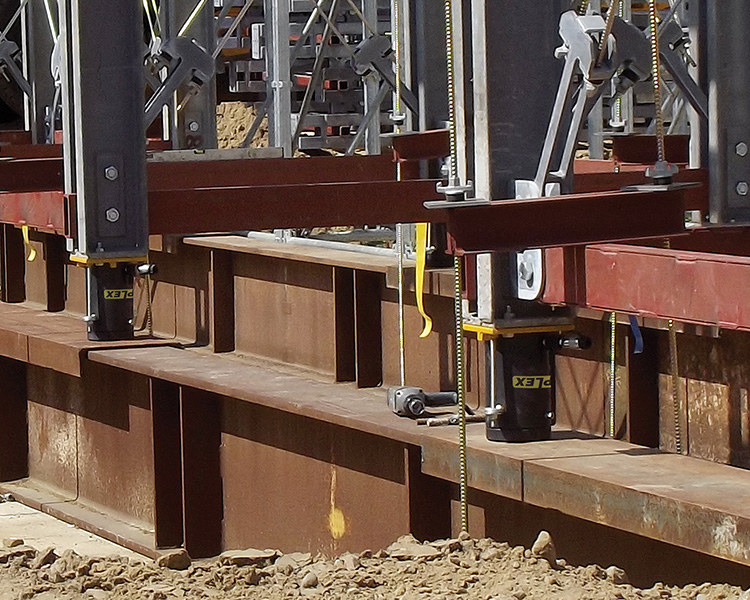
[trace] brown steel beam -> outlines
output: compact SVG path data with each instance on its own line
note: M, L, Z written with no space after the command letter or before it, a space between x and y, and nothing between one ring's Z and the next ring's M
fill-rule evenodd
M210 257L209 293L210 297L210 327L211 343L214 352L230 352L235 350L235 294L233 264L233 253L219 250L211 250Z
M223 500L220 458L221 434L221 422L220 405L217 397L202 390L189 387L180 387L180 412L182 457L184 546L192 558L203 558L218 555L222 549Z
M303 228L321 226L374 224L382 223L438 221L445 220L445 212L426 210L423 205L425 201L441 199L435 190L436 182L430 179L400 182L389 181L235 187L154 191L149 193L149 225L151 234L191 233L282 228Z
M354 270L349 268L333 267L333 273L335 336L335 376L337 382L352 382L357 379L355 334Z
M320 157L293 159L275 158L262 158L239 160L152 162L147 165L149 191L260 186L280 186L298 184L380 181L396 179L396 166L391 157L383 155L380 156Z
M65 310L66 298L66 281L67 259L68 255L64 238L54 235L46 235L43 241L44 249L46 287L47 309L50 312L57 312Z
M684 215L685 208L684 197L681 191L659 192L619 192L564 195L540 199L495 201L486 206L458 208L449 211L448 228L458 250L462 252L484 252L595 243L606 240L612 241L677 235L685 232Z
M383 284L383 274L374 272L357 270L354 273L354 284L356 347L357 379L357 387L377 387L383 382L381 304L381 291Z
M0 300L7 303L23 302L25 298L25 248L21 230L9 225L0 226Z
M179 385L158 379L150 379L150 397L153 426L154 480L155 505L154 510L155 532L155 543L157 548L179 547L183 542L183 500L180 411Z
M10 481L28 476L28 445L26 364L0 356L0 385L3 391L0 395L0 448L0 481Z

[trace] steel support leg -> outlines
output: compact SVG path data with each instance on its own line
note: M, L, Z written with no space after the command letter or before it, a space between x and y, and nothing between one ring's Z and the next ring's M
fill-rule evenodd
M23 41L24 73L32 88L32 97L27 99L27 128L31 133L33 144L45 143L47 136L47 122L48 114L52 110L55 93L55 83L52 76L51 65L53 50L56 40L52 35L56 33L57 3L49 1L49 14L45 5L45 0L29 0L23 15ZM50 118L54 119L54 115L49 114Z
M269 113L269 145L273 147L282 147L286 157L292 155L291 90L289 31L289 0L265 0L264 5L266 39L268 95L273 99Z
M171 138L175 149L201 149L217 147L216 115L216 95L215 78L209 84L204 86L186 104L187 84L182 85L175 100L170 105ZM161 3L160 14L165 39L177 36L186 24L201 0L169 0ZM214 2L208 0L183 31L183 35L193 39L210 54L214 49L216 38L214 19Z
M134 263L142 261L148 250L144 109L143 42L141 4L130 0L65 0L61 5L61 34L64 40L63 65L63 110L66 193L75 195L77 206L77 234L72 260L90 267L87 278L88 308L88 337L94 340L125 339L133 336L133 302L132 271Z
M747 108L747 99L750 95L750 38L747 34L747 27L750 22L750 4L745 0L708 0L708 16L709 128L710 218L712 223L750 223L750 132L750 112Z

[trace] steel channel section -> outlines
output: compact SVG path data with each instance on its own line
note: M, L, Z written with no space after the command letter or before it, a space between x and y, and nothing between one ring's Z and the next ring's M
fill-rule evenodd
M217 95L214 77L210 83L202 87L182 108L178 110L179 103L183 102L188 90L187 83L181 86L176 100L169 104L170 116L171 137L174 149L204 149L217 147L216 112ZM211 55L216 42L216 36L213 1L207 0L183 35L194 40ZM164 28L163 34L166 39L176 37L200 0L191 1L181 0L169 0L160 4L160 19Z
M94 266L101 260L121 262L117 268L91 266L87 278L89 324L88 332L91 339L122 339L132 337L132 294L128 297L127 290L132 288L132 279L125 265L146 254L148 249L145 149L145 131L143 123L144 89L143 65L142 12L141 4L126 0L103 3L97 0L66 0L60 26L64 37L65 53L63 86L65 139L66 193L77 195L77 236L74 255L80 261ZM109 290L118 292L114 300Z
M750 94L750 38L747 34L747 26L750 21L750 4L745 0L707 0L709 99L709 163L711 196L710 201L710 223L750 223L750 112L747 108L747 99Z

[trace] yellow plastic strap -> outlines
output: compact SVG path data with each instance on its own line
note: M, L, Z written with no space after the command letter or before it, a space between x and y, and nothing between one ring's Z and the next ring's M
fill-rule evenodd
M432 332L432 319L425 313L423 300L426 258L428 239L428 223L420 223L416 225L416 300L418 309L424 321L424 326L419 338L425 338Z
M26 224L21 227L24 244L28 252L27 262L32 262L35 260L37 253L34 247L31 245L29 235L29 228Z

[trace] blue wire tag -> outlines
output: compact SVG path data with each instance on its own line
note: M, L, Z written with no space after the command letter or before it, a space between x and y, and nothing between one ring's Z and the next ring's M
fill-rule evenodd
M634 340L633 354L639 354L643 352L643 346L644 346L642 334L636 316L632 315L629 315L630 326L633 334Z

